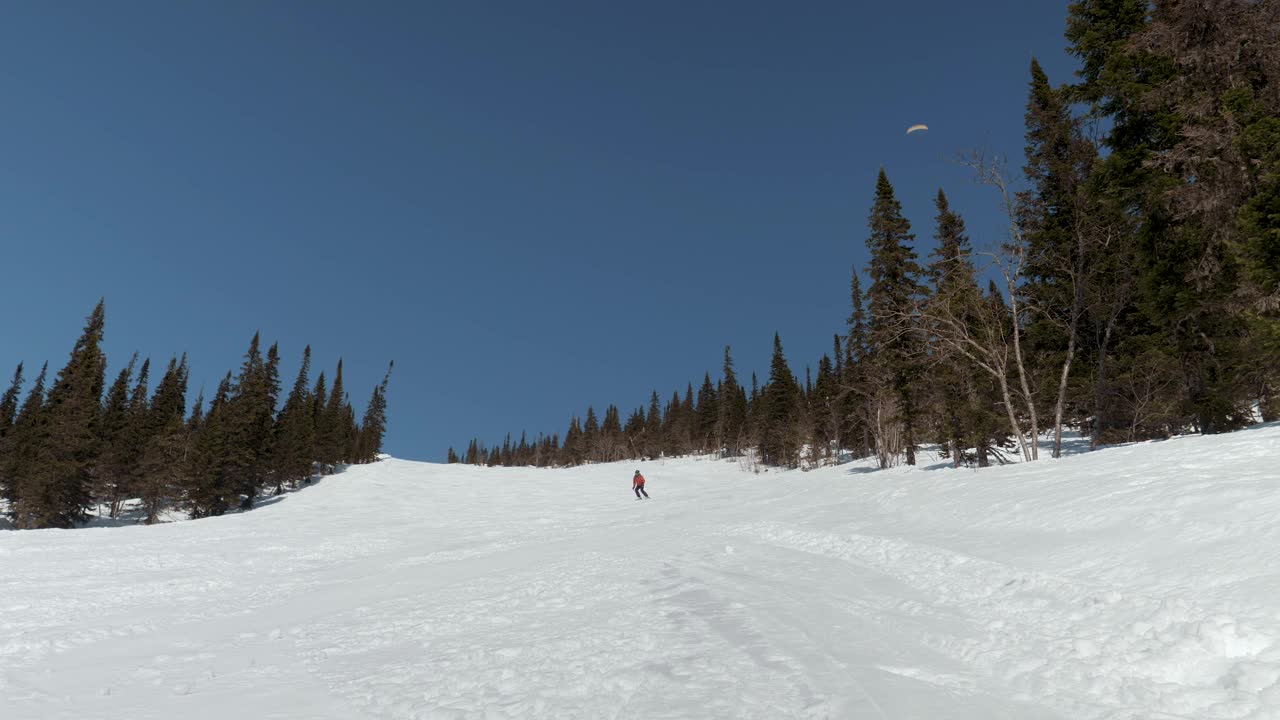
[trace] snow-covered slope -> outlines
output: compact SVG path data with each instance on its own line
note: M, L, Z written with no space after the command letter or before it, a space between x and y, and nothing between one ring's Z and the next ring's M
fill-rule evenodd
M654 500L636 502L629 493L630 464L553 471L485 469L388 461L352 470L249 514L156 526L0 533L0 718L317 718L963 718L1280 718L1280 428L1272 424L1229 435L1115 448L1056 461L975 471L928 466L877 472L856 464L810 472L747 474L730 462L682 460L641 464Z

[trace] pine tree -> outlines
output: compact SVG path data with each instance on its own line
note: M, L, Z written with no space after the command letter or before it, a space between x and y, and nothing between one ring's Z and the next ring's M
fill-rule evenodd
M275 494L282 494L285 484L294 489L301 482L309 481L312 470L312 454L315 443L314 410L314 400L309 387L309 374L312 350L308 344L305 348L299 372L279 416L274 451L272 455L276 485Z
M695 429L695 446L699 452L719 451L722 445L716 426L720 413L716 388L712 385L709 373L705 373L703 383L698 392L694 423Z
M387 405L386 394L391 372L394 366L392 362L381 382L374 390L360 427L360 435L358 456L355 461L366 463L375 461L381 452L383 439L386 427L386 411ZM526 446L522 435L521 446Z
M104 401L98 430L101 450L95 461L93 469L93 494L95 503L107 504L109 516L113 518L118 516L125 498L125 491L132 468L130 463L133 459L128 456L128 433L130 416L129 391L137 358L136 352L128 364L120 371L111 386Z
M16 422L20 398L20 393L23 382L23 363L19 362L7 391L0 398L0 499L8 499L8 487L11 482L7 475L10 456L16 451L12 446L12 442L7 439L11 434Z
M320 454L317 459L325 466L332 467L342 462L347 454L346 444L348 427L345 418L345 408L348 404L343 383L343 360L339 359L325 409L316 425L317 440Z
M46 418L43 413L45 397L45 380L47 372L47 362L42 367L30 391L14 417L13 423L0 446L0 479L0 493L7 502L10 517L17 526L23 478L44 459L48 447L44 440L48 431Z
M871 368L876 374L877 386L887 389L873 399L879 420L874 424L878 452L882 465L901 452L905 452L907 465L915 465L916 429L919 411L916 395L922 351L916 319L916 307L924 291L918 280L922 273L911 245L914 237L885 172L881 169L878 177L874 202L869 222L871 232L866 242L872 257L867 271L873 280L867 294L870 316L867 338Z
M1279 114L1274 46L1278 33L1274 4L1223 0L1205 3L1087 0L1071 5L1067 36L1083 67L1072 97L1085 102L1110 125L1099 193L1119 204L1122 215L1135 223L1137 285L1134 302L1139 318L1125 318L1125 337L1116 345L1113 396L1124 400L1133 388L1138 394L1101 417L1114 426L1130 425L1129 436L1162 432L1159 428L1190 426L1204 433L1227 431L1249 421L1246 407L1280 358L1257 352L1276 329L1274 292L1268 294L1266 270L1260 276L1256 242L1275 237L1253 224L1250 209L1279 189L1280 132L1274 119ZM1169 407L1169 420L1153 423L1134 416L1137 407ZM1149 382L1173 374L1177 383Z
M230 491L241 509L251 509L257 496L261 455L261 443L260 423L266 389L265 363L260 350L260 335L256 332L247 351L234 385L234 389L226 407L226 419L228 431L228 461L226 465L230 482Z
M868 355L866 317L858 272L855 266L851 272L851 313L847 320L847 331L844 352L843 371L841 375L841 391L843 419L841 445L855 449L855 457L868 457L871 453L869 409L873 390L867 381Z
M810 395L809 408L813 430L813 434L809 441L814 451L814 460L819 461L838 448L842 418L842 413L839 395L839 381L836 369L830 357L824 354L820 360L817 377Z
M194 437L197 432L203 427L204 421L204 394L202 389L194 403L189 417L187 423L188 432Z
M1098 251L1114 254L1113 232L1100 225L1106 214L1099 211L1092 197L1091 176L1099 157L1096 147L1085 139L1078 122L1072 117L1065 92L1054 89L1038 62L1033 57L1026 120L1026 163L1024 170L1032 188L1019 197L1019 220L1026 237L1025 293L1033 311L1027 339L1044 377L1043 386L1054 389L1054 457L1060 457L1069 378L1080 344L1082 328L1086 323L1086 300L1093 291L1095 268L1104 265Z
M935 239L939 243L927 272L935 290L925 307L926 331L933 341L931 382L933 402L938 416L937 439L946 448L956 466L964 463L967 447L974 447L974 459L980 467L988 466L990 452L998 437L1006 432L997 412L998 394L990 377L970 357L966 348L939 341L935 319L946 318L966 327L976 327L983 322L981 310L985 302L976 282L976 271L971 259L971 249L962 218L950 208L946 195L939 189L935 203L937 211Z
M731 355L730 346L725 347L721 381L718 426L718 434L730 457L739 455L746 423L747 407L747 399L743 389L737 379Z
M180 359L171 359L151 401L147 417L147 441L138 463L139 495L142 500L146 524L157 522L161 513L170 502L178 499L186 479L183 465L189 450L185 418L185 398L189 372L185 355Z
M628 458L643 457L644 453L643 447L646 425L645 411L643 407L639 407L632 412L623 428L623 432Z
M661 455L664 443L663 438L663 420L661 412L661 402L656 389L651 392L650 402L645 423L643 450L642 454L649 458L655 458Z
M10 384L5 393L0 396L0 443L2 443L5 436L13 426L19 404L19 398L21 387L23 383L23 363L20 362L17 366Z
M595 462L597 458L597 450L600 439L600 425L593 406L589 406L582 428L581 442L584 460L588 462Z
M586 456L585 441L579 419L575 415L571 420L566 433L562 449L562 463L568 466L575 466L585 462Z
M222 515L231 507L233 488L233 474L239 470L240 460L232 446L236 439L231 397L232 375L229 371L220 382L194 442L186 473L187 485L184 502L191 515L196 518Z
M268 349L264 366L265 390L258 422L257 431L261 450L257 470L259 486L270 482L274 473L273 455L278 431L277 418L280 390L279 367L280 357L277 343L273 343Z
M775 332L770 377L762 397L765 409L761 421L759 445L762 459L765 463L786 466L794 466L798 459L800 444L794 432L794 427L798 418L801 393L786 361L779 335Z
M673 457L683 455L686 451L682 438L682 425L683 411L678 391L674 391L665 409L663 424L664 452L667 456Z
M105 358L101 350L105 317L104 303L100 300L86 323L84 331L73 349L67 364L58 374L49 392L43 413L48 422L48 435L43 438L48 462L33 468L17 481L20 486L15 525L21 528L71 527L84 520L92 501L91 491L92 469L98 450L97 428L104 385Z

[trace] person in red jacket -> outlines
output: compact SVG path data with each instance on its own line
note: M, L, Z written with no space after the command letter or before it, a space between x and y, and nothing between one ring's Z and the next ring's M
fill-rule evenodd
M637 500L641 499L642 493L644 499L650 498L645 490L645 479L638 469L634 472L633 481L633 489L636 495Z

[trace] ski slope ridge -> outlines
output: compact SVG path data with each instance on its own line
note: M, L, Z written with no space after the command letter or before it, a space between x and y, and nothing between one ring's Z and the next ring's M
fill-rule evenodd
M746 473L734 462L686 459L553 470L484 468L390 460L349 470L247 514L153 526L0 532L0 716L7 720L113 718L611 718L994 719L1280 718L1280 425L1270 424L1227 435L1131 445L1051 461L978 470L952 469L929 455L922 466L878 471L860 463L805 472ZM628 491L634 466L645 472L653 500L636 502Z

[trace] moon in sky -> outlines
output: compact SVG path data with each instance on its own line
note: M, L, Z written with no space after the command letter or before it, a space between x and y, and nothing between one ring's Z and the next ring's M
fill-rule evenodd
M907 134L911 134L918 131L927 131L928 129L927 125L921 124L916 124L911 126L906 130Z

